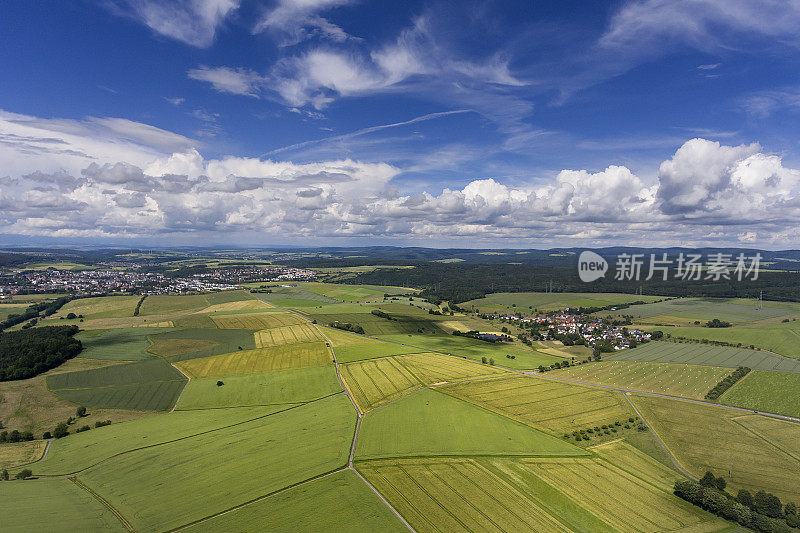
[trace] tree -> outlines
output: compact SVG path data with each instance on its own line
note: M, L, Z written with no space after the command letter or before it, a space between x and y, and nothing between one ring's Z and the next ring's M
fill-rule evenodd
M43 434L42 438L45 440L51 439L52 437L51 432L49 431L45 431Z
M22 480L23 480L27 479L31 477L33 473L30 469L23 469L15 475L15 479Z
M792 515L797 515L797 508L796 504L792 502L788 502L785 506L785 513L787 516Z
M73 320L78 318L76 314L72 312L71 312L66 315L66 319Z
M1 473L0 471L0 480L4 481L8 481L9 479L9 474L7 470L5 469L3 469Z
M219 388L219 386L223 386L224 384L224 382L220 380L218 380L216 384Z
M700 479L699 483L703 486L711 487L715 486L716 482L716 477L711 472L707 471L704 476Z
M721 491L724 491L727 485L727 483L724 477L720 476L720 477L716 478L715 483L716 488Z
M67 436L69 433L67 424L62 422L57 425L53 432L53 436L58 439Z
M754 507L754 503L752 495L748 490L744 489L738 491L736 498L738 502L750 508Z
M484 364L488 363L487 362L487 358L485 356L481 358L481 362Z
M86 416L87 409L85 406L81 406L76 409L76 416L78 417L82 417Z
M773 495L762 490L757 493L754 498L754 505L757 512L773 518L778 518L782 516L783 507L780 499Z

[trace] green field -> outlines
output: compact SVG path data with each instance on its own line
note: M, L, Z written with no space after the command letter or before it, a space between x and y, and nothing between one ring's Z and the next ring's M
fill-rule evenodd
M360 460L374 458L455 455L583 455L584 451L563 441L508 418L490 412L465 401L428 389L424 389L371 412L364 416L356 448L356 457Z
M239 351L229 354L200 358L190 359L174 363L191 378L214 377L262 373L271 371L312 366L322 366L334 363L331 352L324 342L307 342L301 343Z
M148 296L143 303L140 309L140 315L144 316L166 314L171 313L205 309L209 306L243 300L248 300L253 298L250 294L242 290L235 290L233 291L227 291L202 294L195 294L178 296L174 295L156 295Z
M368 339L364 339L364 342L335 348L336 357L338 362L345 363L389 356L420 352L425 350L419 348L411 347L399 344Z
M628 419L634 414L621 392L537 377L511 375L506 377L446 385L438 390L476 404L534 427L557 434L595 427Z
M177 411L93 429L86 432L72 434L67 437L53 441L46 457L29 466L36 475L65 475L81 471L110 458L136 449L154 446L200 434L213 435L216 430L224 432L227 427L263 418L274 412L286 409L286 406L276 406L196 411Z
M63 532L86 531L126 531L119 520L105 507L89 493L68 479L44 479L19 482L0 482L0 501L4 502L0 523L4 532L53 531Z
M753 371L746 376L719 398L720 403L763 412L800 417L800 375L792 373Z
M668 363L657 363L626 361L614 361L604 360L553 371L546 374L550 376L589 383L608 385L627 389L701 399L720 381L731 373L730 368L724 368Z
M240 350L251 350L256 348L254 336L254 331L237 329L231 330L205 329L186 329L165 332L151 337L153 344L148 351L173 361L181 361L194 358L205 357L235 352Z
M631 398L647 423L659 437L681 466L698 478L708 470L725 477L733 494L742 487L754 493L760 490L771 492L786 501L790 501L800 494L800 454L788 452L770 443L768 434L764 437L749 431L741 421L749 415L719 406L648 396L633 395ZM793 430L797 436L798 426L791 422L775 421Z
M170 330L163 328L118 328L109 330L93 330L79 333L76 338L82 341L83 347L79 357L85 358L115 360L126 360L130 361L148 359L155 356L147 351L150 345L149 336L158 334Z
M606 311L597 314L602 316L611 315L628 315L639 321L660 324L673 324L678 325L689 324L695 321L705 322L716 318L736 324L744 324L756 321L800 314L800 303L762 301L762 309L757 309L753 299L703 298L679 298L661 302L635 306L617 311Z
M146 531L170 529L207 517L288 486L345 466L356 422L356 415L347 397L340 394L209 435L201 435L125 454L100 464L79 475L78 479L111 503L136 529Z
M21 314L28 308L30 304L26 303L0 303L0 321L3 321L8 318L9 315L14 314Z
M55 394L78 405L96 408L148 410L169 410L174 404L187 380L181 373L162 359L156 358L133 363L109 366L76 372L47 375L47 386Z
M796 373L800 373L800 361L780 356L769 352L722 346L717 346L695 343L681 343L653 341L632 349L619 351L608 356L609 359L620 361L636 361L701 365L731 368L742 366L757 370L766 370Z
M495 360L495 364L515 369L533 369L541 365L549 366L558 360L562 362L563 358L537 352L518 342L507 344L496 344L464 337L443 334L435 335L387 335L379 337L390 342L400 343L426 351L433 351L465 357L476 360L480 360L484 357ZM509 359L505 355L514 355L516 359Z
M220 378L225 385L217 386L218 378L192 379L183 392L176 406L176 410L207 409L306 402L342 391L341 385L336 377L335 368L331 365L278 371L262 374L235 376Z
M708 328L696 326L642 326L642 329L650 331L659 330L674 337L683 337L691 339L718 341L733 344L740 344L745 347L753 346L792 358L800 358L800 321L792 320L786 323L777 320L751 325L734 326L727 328Z
M581 307L601 307L638 301L649 302L663 298L658 296L648 296L614 293L556 293L520 292L518 293L492 293L483 298L469 301L459 305L465 308L476 308L483 312L515 309L521 311L535 309L545 312Z
M78 315L82 315L86 319L116 318L131 317L141 296L135 295L129 296L112 296L85 298L74 299L63 306L53 315L51 319L65 317L71 313Z
M264 347L306 342L321 341L322 337L316 327L311 324L307 323L260 330L255 333L255 338L256 346L260 348Z
M250 313L246 314L241 313L226 315L213 314L211 317L215 324L221 329L230 329L261 330L299 324L307 324L308 320L294 313L288 312L271 312Z
M352 470L345 470L321 478L253 503L231 512L187 528L188 532L250 531L265 530L281 532L311 531L364 532L375 531L396 532L409 531Z

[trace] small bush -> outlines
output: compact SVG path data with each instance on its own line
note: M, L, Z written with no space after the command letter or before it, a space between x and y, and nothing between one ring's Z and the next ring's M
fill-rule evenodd
M27 479L31 477L33 473L30 469L23 469L15 475L15 479L19 480L23 480Z

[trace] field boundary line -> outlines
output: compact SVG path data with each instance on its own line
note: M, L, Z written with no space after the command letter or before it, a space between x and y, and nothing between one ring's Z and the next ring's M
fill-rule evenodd
M389 502L353 465L347 467L352 469L355 473L379 498L412 533L416 533L416 531L410 524Z
M187 374L180 368L170 361L169 364L184 376L187 380L185 384L174 403L169 412L174 412L184 392L190 383L192 378Z
M131 532L135 532L135 530L125 517L104 498L92 489L83 483L75 477L68 478L77 486L87 492L109 510L122 524L124 528Z
M647 426L652 435L654 436L659 444L669 457L674 466L682 473L694 481L698 481L698 478L690 474L677 460L675 456L669 448L665 444L652 425L640 412L627 394L626 393L625 397L640 419L647 422Z
M757 431L747 427L736 419L728 419L741 427L746 431L752 434L761 440L767 443L779 451L800 462L800 458L789 451L784 449L768 439Z

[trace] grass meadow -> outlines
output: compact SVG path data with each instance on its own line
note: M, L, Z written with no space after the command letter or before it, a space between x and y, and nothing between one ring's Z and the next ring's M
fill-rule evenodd
M777 372L755 371L750 373L720 397L719 401L724 404L764 412L800 417L800 374Z
M302 343L238 351L233 353L201 358L190 359L175 363L178 367L192 378L219 377L235 375L254 374L286 369L328 365L333 363L331 352L324 342L307 342Z

